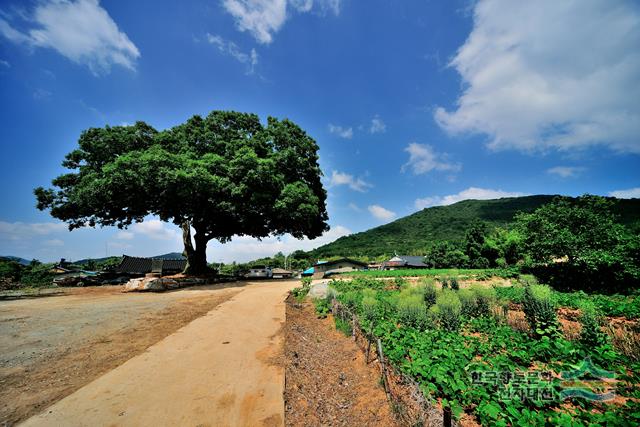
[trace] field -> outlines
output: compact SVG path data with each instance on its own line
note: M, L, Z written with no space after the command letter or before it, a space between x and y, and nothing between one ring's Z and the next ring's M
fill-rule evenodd
M330 285L341 305L355 313L364 330L380 340L388 358L399 370L413 378L420 384L423 394L443 408L450 408L454 416L467 425L619 425L638 425L640 421L640 341L638 337L637 298L632 297L558 293L545 286L530 283L499 288L478 284L466 289L440 289L429 276L452 275L452 270L426 271L421 284L416 285L397 278L393 280L371 280L373 271L352 280L333 280ZM459 275L468 275L474 272L458 270Z
M509 269L399 269L395 270L369 270L344 273L341 276L348 277L379 278L410 277L455 277L461 280L487 280L492 277L508 278L517 277L518 275L516 272Z

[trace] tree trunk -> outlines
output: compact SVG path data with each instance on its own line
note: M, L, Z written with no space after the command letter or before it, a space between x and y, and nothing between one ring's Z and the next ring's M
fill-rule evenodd
M194 248L191 237L191 226L190 222L186 221L181 226L183 234L184 251L183 254L187 259L187 263L184 272L185 274L200 275L210 273L211 271L208 267L206 257L206 250L208 239L196 231L195 238L196 247Z

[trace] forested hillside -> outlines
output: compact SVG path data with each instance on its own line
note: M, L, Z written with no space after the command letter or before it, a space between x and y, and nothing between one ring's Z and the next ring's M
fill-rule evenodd
M435 242L442 241L458 242L463 239L466 231L475 220L482 220L491 227L508 227L517 212L531 212L552 200L556 195L536 195L530 196L489 200L466 200L447 206L430 207L395 221L363 232L340 238L333 242L311 251L314 257L342 256L373 256L388 255L396 252L403 254L424 254L427 247ZM622 223L635 230L640 230L640 199L617 199L615 205L615 212Z

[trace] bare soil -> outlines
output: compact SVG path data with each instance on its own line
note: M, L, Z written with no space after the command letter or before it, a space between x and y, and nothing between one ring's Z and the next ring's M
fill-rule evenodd
M189 288L178 291L160 294L146 294L123 293L120 286L61 289L32 298L0 302L0 425L12 425L35 414L140 353L193 320L203 315L239 292L241 288L219 286Z
M299 303L292 296L287 300L285 334L285 426L397 426L380 381L380 373L376 365L369 366L365 363L364 356L352 339L337 331L331 316L325 319L318 319L312 304L308 302Z

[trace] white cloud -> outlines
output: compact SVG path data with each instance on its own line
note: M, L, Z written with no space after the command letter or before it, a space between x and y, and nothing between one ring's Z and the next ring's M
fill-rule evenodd
M140 223L134 223L129 229L129 233L142 235L155 240L182 240L182 233L177 227L161 221L157 219L150 219ZM120 234L118 237L123 238Z
M396 217L396 213L383 207L379 205L371 205L367 207L369 211L376 219L384 221L389 221Z
M409 153L410 157L408 162L402 166L401 170L404 172L406 169L410 169L416 175L427 173L433 170L440 171L449 171L456 172L461 169L461 165L458 163L452 163L447 161L447 155L445 154L436 153L431 145L411 143L403 150Z
M9 62L5 60L0 60L0 65L3 67L7 68L11 68L11 66Z
M256 66L258 63L258 55L255 49L252 48L248 53L242 52L238 46L234 42L226 40L219 36L207 33L206 36L208 42L217 47L219 51L226 55L229 55L242 64L246 65L247 69L247 74L253 74Z
M87 65L94 74L108 73L112 65L118 65L135 71L135 61L141 55L138 49L125 33L121 31L105 9L101 7L98 0L46 0L38 3L32 15L26 17L27 25L35 25L23 30L17 29L4 19L0 17L0 34L17 44L24 44L30 47L51 48L74 62Z
M640 198L640 187L635 187L637 188L633 188L624 190L618 190L610 192L609 195L610 196L618 198L626 199L633 198Z
M336 225L320 237L313 240L305 239L298 240L288 235L283 236L279 238L275 237L270 237L260 240L246 236L236 237L229 242L222 245L214 241L210 241L207 253L209 262L221 262L229 263L233 261L241 262L245 262L259 258L273 255L279 252L289 254L298 249L307 251L331 242L340 237L348 235L352 233L348 228L340 225Z
M44 245L52 247L59 247L64 246L64 241L60 239L50 239L44 241Z
M328 127L330 133L335 134L342 138L349 139L351 139L353 135L353 131L352 127L344 127L336 125L334 125L330 123Z
M235 20L237 28L242 32L247 31L259 42L265 44L272 43L274 34L280 30L290 15L287 6L299 13L310 13L316 4L322 12L331 11L335 16L339 15L340 11L341 0L236 0L222 0L223 6L227 12L233 16Z
M47 99L47 98L51 97L52 93L50 91L40 88L39 88L35 90L34 91L32 95L34 99L39 100Z
M473 30L450 63L460 74L465 88L452 112L438 107L434 115L439 125L452 134L467 133L486 134L489 138L489 146L494 149L514 148L525 151L537 151L553 148L567 150L601 144L617 151L640 153L640 87L640 10L634 2L622 0L592 0L515 2L510 0L480 0L475 4Z
M356 212L362 212L362 209L356 204L352 202L348 204L348 208Z
M130 240L134 239L135 236L133 232L127 231L121 231L116 234L116 238L120 240Z
M486 200L510 197L516 197L525 196L525 193L517 192L511 192L500 190L478 188L476 187L470 187L456 194L448 195L442 197L436 196L421 198L416 199L414 203L416 209L423 209L427 207L449 205L465 200Z
M49 235L54 233L61 232L68 230L67 225L61 222L35 223L11 222L0 221L0 240L8 240L19 241L36 237Z
M585 170L585 167L559 166L547 169L547 173L563 178L568 178L577 176Z
M370 126L369 131L371 134L378 133L384 133L386 130L386 125L379 116L376 115L371 121L371 125Z
M355 191L361 192L365 192L374 186L361 178L357 178L352 175L334 170L333 171L329 182L329 186L333 186L346 185L350 188Z

